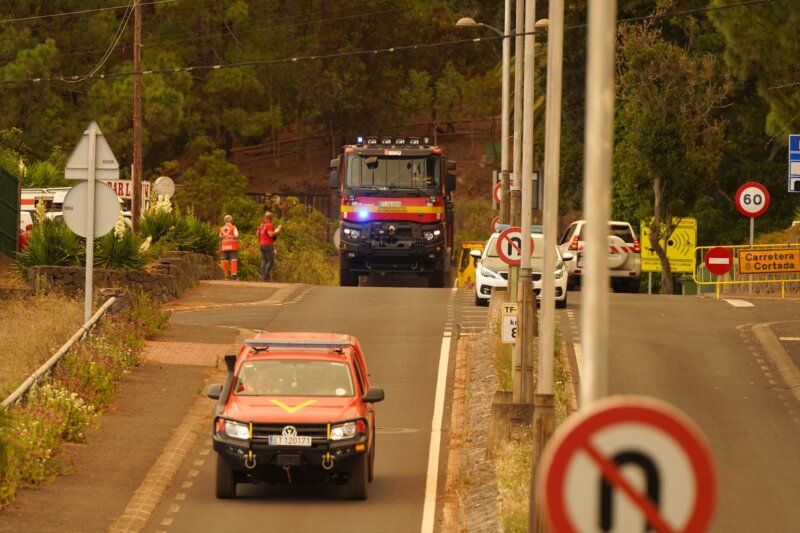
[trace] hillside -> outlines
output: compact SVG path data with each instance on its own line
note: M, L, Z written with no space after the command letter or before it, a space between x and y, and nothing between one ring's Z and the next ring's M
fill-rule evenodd
M301 142L294 138L282 140L274 144L265 144L232 150L231 160L251 180L246 191L252 195L267 194L302 194L325 195L329 193L328 182L329 162L337 153L332 154L330 139L325 135ZM499 167L499 163L492 154L491 122L466 122L452 125L455 131L438 134L438 144L444 148L448 158L457 162L457 185L456 196L459 200L476 199L490 200L492 170ZM499 136L496 130L494 136Z

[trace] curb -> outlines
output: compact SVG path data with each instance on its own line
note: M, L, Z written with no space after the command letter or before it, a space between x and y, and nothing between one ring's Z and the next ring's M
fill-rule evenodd
M771 328L772 326L782 322L773 322L753 325L751 329L766 353L775 366L778 372L784 380L798 402L800 402L800 370L783 347Z

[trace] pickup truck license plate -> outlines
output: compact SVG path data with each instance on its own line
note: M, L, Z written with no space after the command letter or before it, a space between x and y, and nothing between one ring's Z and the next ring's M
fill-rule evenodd
M269 445L278 446L293 446L310 447L312 443L312 440L310 436L292 436L274 435L270 435L268 439Z

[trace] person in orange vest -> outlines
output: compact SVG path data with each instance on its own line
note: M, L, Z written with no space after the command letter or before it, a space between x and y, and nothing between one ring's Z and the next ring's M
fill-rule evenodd
M233 223L231 215L225 215L224 219L225 224L220 228L219 235L221 239L220 248L221 259L220 263L227 280L230 268L230 279L237 280L238 266L237 256L239 231Z

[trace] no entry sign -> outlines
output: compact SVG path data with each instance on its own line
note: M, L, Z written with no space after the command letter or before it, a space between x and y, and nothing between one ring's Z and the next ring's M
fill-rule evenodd
M521 227L513 226L507 228L500 233L497 239L496 246L497 252L500 258L506 263L513 266L520 266L522 258L522 236ZM531 236L531 253L533 253L533 240Z
M705 255L704 262L709 272L716 275L723 275L729 272L733 265L733 257L731 252L725 248L717 246L718 247L711 248Z
M710 522L716 500L716 481L710 452L703 436L691 420L671 406L655 399L636 396L617 396L598 401L568 420L554 435L545 448L537 480L537 493L553 532L614 531L703 532Z

